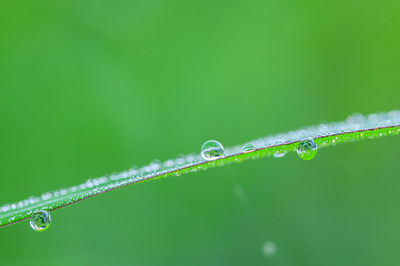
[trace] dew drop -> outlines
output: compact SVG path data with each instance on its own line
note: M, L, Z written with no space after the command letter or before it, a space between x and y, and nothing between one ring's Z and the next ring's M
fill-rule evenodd
M281 158L285 156L286 154L286 152L282 151L278 151L273 154L274 158Z
M317 146L314 141L315 140L309 139L308 140L304 140L300 142L298 146L297 153L301 159L306 160L310 160L314 158L316 156L317 152Z
M256 146L251 143L248 143L244 145L242 149L242 152L247 153L245 152L250 152L256 150Z
M349 115L346 120L347 123L351 124L364 123L366 119L362 114L358 113L354 113L350 115Z
M49 227L51 223L51 217L49 212L47 211L39 211L31 216L30 223L31 228L36 231L38 232L42 232L47 230Z
M201 153L202 157L206 160L214 160L219 158L223 156L224 152L224 148L223 148L222 144L215 140L208 140L202 145L201 149Z

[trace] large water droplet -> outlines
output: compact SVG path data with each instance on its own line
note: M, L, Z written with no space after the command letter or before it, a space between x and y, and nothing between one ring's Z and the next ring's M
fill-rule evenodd
M202 145L201 149L201 153L202 157L206 160L212 160L217 159L223 156L224 152L224 148L223 148L222 144L215 140L208 140Z
M317 146L313 139L307 139L309 140L304 140L300 142L298 146L297 153L301 159L307 160L311 160L312 159L316 156L317 152Z
M242 152L247 153L245 152L250 152L256 150L256 146L255 145L251 143L248 143L244 145L242 149Z
M46 231L49 227L51 223L51 217L49 212L47 211L39 211L31 216L30 223L30 225L35 231L40 232Z

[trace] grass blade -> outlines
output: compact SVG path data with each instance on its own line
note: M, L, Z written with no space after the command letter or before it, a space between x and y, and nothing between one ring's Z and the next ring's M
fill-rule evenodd
M149 180L192 172L251 159L276 156L296 151L299 141L313 138L319 149L344 143L367 139L371 139L400 134L400 111L392 111L387 113L372 114L367 116L356 114L350 116L343 122L328 123L258 139L250 142L256 146L255 151L241 152L243 145L239 145L226 149L224 157L211 161L206 161L199 154L192 154L163 162L153 162L146 166L139 168L134 168L118 174L91 179L80 185L41 194L40 196L34 196L22 201L4 205L0 207L0 228L27 219L33 214L41 210L52 211L94 196L129 185Z

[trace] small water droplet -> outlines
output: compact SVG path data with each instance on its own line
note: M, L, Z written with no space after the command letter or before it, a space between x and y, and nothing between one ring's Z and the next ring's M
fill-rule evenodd
M38 232L42 232L47 230L49 227L51 223L51 217L49 212L47 211L39 211L31 216L30 223L30 227L31 225L32 229Z
M286 152L282 151L278 151L273 154L274 158L281 158L285 156L286 154Z
M359 113L354 113L350 115L349 115L346 120L347 123L354 124L361 123L365 122L366 119L365 116Z
M248 143L244 145L242 149L242 152L247 153L245 152L250 152L256 150L256 146L255 145L251 143Z
M206 160L214 160L219 158L223 156L224 152L224 148L223 148L222 144L215 140L209 140L204 143L201 148L201 153L202 157Z
M161 161L157 159L156 159L152 161L149 166L150 166L150 168L154 171L156 171L160 169L161 167Z
M317 152L317 146L313 139L307 139L309 140L304 140L300 142L298 146L297 153L301 159L306 160L310 160L312 159L316 156Z

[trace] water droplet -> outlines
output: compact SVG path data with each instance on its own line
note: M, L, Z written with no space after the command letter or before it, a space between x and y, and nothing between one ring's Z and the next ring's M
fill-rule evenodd
M365 116L359 113L354 113L352 114L351 114L347 117L346 122L351 124L364 123L366 119Z
M30 225L35 231L40 232L46 231L49 227L51 223L51 217L49 212L47 211L39 211L31 216L30 223Z
M209 140L204 143L201 148L201 153L202 157L206 160L214 160L219 158L223 156L224 152L224 148L223 148L222 144L215 140Z
M256 146L251 143L248 143L244 145L242 149L242 152L247 153L245 152L250 152L256 150Z
M282 151L278 151L276 152L272 155L276 158L281 158L285 156L286 154L286 152Z
M314 141L315 140L309 139L308 140L304 140L300 142L298 146L297 153L301 159L307 160L311 160L312 159L316 156L317 152L317 146Z
M149 166L150 166L150 168L154 171L156 171L160 169L161 167L161 161L157 159L156 159L152 161Z

